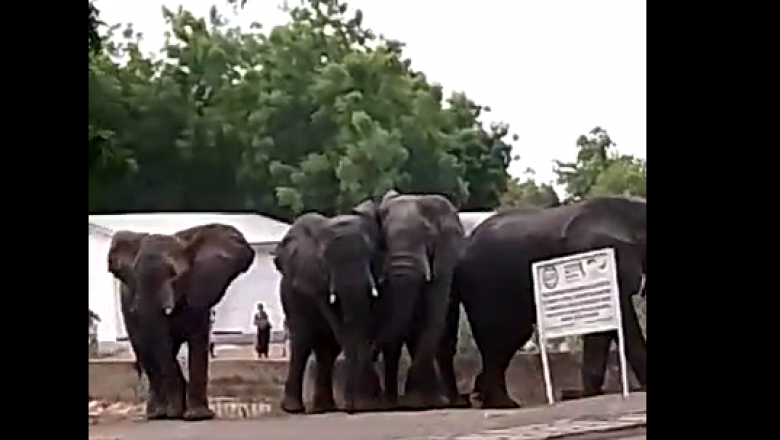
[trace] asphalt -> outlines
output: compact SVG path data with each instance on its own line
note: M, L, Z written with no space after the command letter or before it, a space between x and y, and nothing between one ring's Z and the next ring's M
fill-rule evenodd
M242 421L213 420L205 422L149 421L136 421L90 427L90 440L310 440L338 440L354 438L364 440L470 440L481 439L504 440L537 440L567 436L637 440L644 438L641 430L646 424L646 393L633 393L626 400L617 394L518 410L484 410L470 409L415 412L390 412L349 415L341 413L318 415L284 416ZM621 430L625 430L625 437L620 436Z

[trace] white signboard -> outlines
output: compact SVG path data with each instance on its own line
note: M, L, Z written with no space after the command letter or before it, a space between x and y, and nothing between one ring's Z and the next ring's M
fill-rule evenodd
M610 248L601 249L533 263L531 267L533 277L540 347L548 399L550 405L554 402L549 364L545 343L546 339L617 330L623 393L624 397L628 397L628 385L617 276L614 250Z

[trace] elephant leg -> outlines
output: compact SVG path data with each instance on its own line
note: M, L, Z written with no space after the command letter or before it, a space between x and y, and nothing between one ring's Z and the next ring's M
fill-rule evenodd
M438 352L436 362L446 397L448 402L447 406L458 408L468 408L470 405L467 395L461 395L458 390L457 381L454 369L454 360L455 352L448 347L441 347Z
M506 383L506 371L516 350L498 350L494 352L482 352L483 370L477 377L475 381L475 390L477 393L477 399L480 403L482 408L518 408L521 406L509 396Z
M447 400L441 392L440 381L436 371L435 362L438 351L445 328L449 302L450 281L446 279L437 279L423 292L424 310L425 320L413 336L414 340L409 346L412 357L412 363L409 368L407 379L407 388L408 392L406 398L408 406L415 409L443 407L447 405Z
M314 351L316 362L315 387L313 401L312 413L321 413L333 411L337 409L334 398L333 387L333 373L335 361L340 351L338 345L332 346L323 346L315 348Z
M436 361L443 384L445 394L448 400L448 406L455 407L469 407L470 405L467 395L460 395L458 390L457 381L454 369L454 359L457 352L459 319L460 317L460 305L458 301L451 300L447 316L447 321L445 334L440 343L436 359Z
M384 348L382 354L383 355L384 379L383 394L385 406L389 409L393 409L398 407L398 380L399 362L403 345L399 343L393 343Z
M312 352L313 348L309 335L301 333L298 329L294 329L291 335L290 342L290 353L287 376L284 388L284 395L281 405L281 409L286 412L295 414L304 412L305 408L303 402L303 383L305 370L309 356Z
M186 398L187 406L183 419L190 421L214 419L215 413L208 407L208 377L210 334L209 311L198 314L197 318L193 318L192 326L188 335L188 359L189 381Z
M180 338L171 338L169 347L170 351L170 357L166 360L164 365L168 370L165 376L165 399L166 417L170 419L179 419L183 417L186 409L186 394L187 384L177 357L184 340Z
M150 382L159 381L161 393L164 397L165 418L174 419L181 418L185 409L185 401L184 396L186 387L186 383L176 356L181 345L182 341L174 336L170 330L169 322L158 323L150 321L149 327L143 329L144 333L141 341L146 348L145 353L149 354L148 361Z
M141 371L147 378L149 386L145 410L145 415L147 419L152 420L163 419L167 417L166 412L166 403L164 386L159 369L155 368L153 355L148 348L143 345L140 336L136 321L128 316L124 316L125 323L131 347L135 356L137 364Z
M581 373L582 384L583 388L581 393L565 392L563 397L565 401L572 398L596 396L603 393L602 389L605 377L610 346L616 335L615 331L603 332L583 335L583 351Z
M480 319L473 320L470 315L470 321L482 362L482 369L475 379L474 388L474 395L477 405L482 408L517 408L521 405L512 399L509 395L506 383L506 371L514 355L531 337L533 333L533 322L527 317L519 317L512 320L503 320L499 318L487 321Z
M625 340L625 349L627 361L633 371L643 390L646 390L647 384L647 372L646 341L642 333L637 314L630 296L628 295L622 295L621 302L621 306L623 333Z

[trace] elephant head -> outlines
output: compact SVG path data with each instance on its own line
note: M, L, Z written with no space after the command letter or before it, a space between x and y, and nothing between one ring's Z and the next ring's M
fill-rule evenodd
M329 218L316 213L308 213L298 218L275 251L274 263L282 275L289 280L297 290L308 295L319 304L324 315L350 358L367 356L372 294L374 283L371 271L371 264L376 247L378 231L374 221L358 214L347 214Z
M375 268L383 302L389 310L389 323L383 324L376 339L378 344L399 340L408 329L421 293L427 284L432 282L437 277L449 277L459 255L464 237L464 230L454 206L442 196L430 194L402 194L390 189L383 197L378 206L366 201L355 209L366 216L373 217L380 231L379 248L376 259Z
M133 297L131 309L144 310L144 314L161 312L166 315L173 313L178 306L185 304L189 307L209 308L219 301L228 285L240 274L248 270L254 258L254 252L238 230L230 226L218 224L210 224L181 231L173 235L136 233L129 231L117 231L113 236L108 255L108 270L128 287ZM198 289L187 289L191 285Z

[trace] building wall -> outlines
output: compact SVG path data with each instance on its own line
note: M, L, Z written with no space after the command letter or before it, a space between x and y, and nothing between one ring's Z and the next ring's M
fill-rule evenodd
M116 295L116 280L107 268L107 256L111 238L98 232L89 232L89 307L100 316L101 321L98 325L98 341L114 341L122 330L119 316L118 299Z
M283 318L278 291L280 275L273 264L272 257L266 247L255 247L256 254L254 263L248 272L240 276L232 283L223 299L216 307L216 313L215 332L231 332L254 333L253 317L257 302L263 302L274 329L281 330Z

